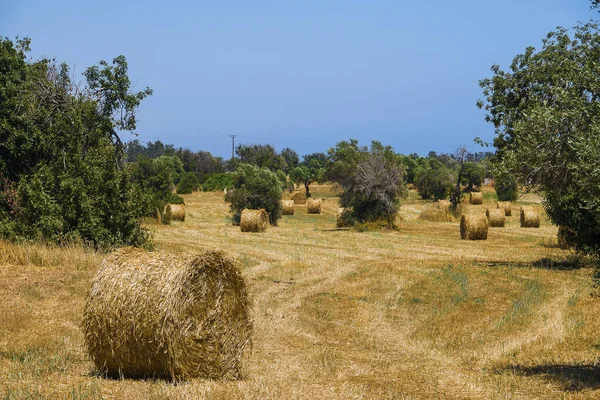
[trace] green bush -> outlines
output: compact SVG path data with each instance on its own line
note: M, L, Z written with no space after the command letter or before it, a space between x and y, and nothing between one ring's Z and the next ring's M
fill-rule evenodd
M269 216L269 220L270 224L276 226L278 221L282 215L282 202L281 204L282 191L279 179L275 173L266 168L261 168L246 164L241 164L234 175L234 188L226 197L226 201L230 203L230 207L232 214L232 223L237 226L240 222L242 210L246 208L251 209L265 209Z
M184 199L176 194L170 192L167 198L167 203L170 204L185 204L184 201Z
M202 186L202 191L223 191L224 189L228 189L233 188L234 184L234 173L216 173L211 175L205 181Z
M503 201L515 201L518 197L518 190L516 178L508 173L498 173L494 180L494 186L497 194L498 200Z
M142 99L152 93L149 89L136 93L131 93L125 57L119 56L110 64L103 61L84 72L87 85L81 88L73 81L68 66L46 59L34 62L28 61L29 39L13 41L0 38L0 151L0 227L0 234L7 239L29 239L51 241L59 243L82 242L103 250L124 245L145 246L151 244L150 233L141 227L139 219L143 211L144 202L143 191L131 181L128 169L124 167L124 149L117 131L133 131L136 127L135 111Z
M190 194L194 191L198 189L199 185L196 176L193 172L188 172L184 174L179 183L176 190L178 194Z
M453 187L453 173L439 162L432 167L429 166L425 168L418 169L415 175L415 180L414 185L422 199L435 199L433 200L447 199L450 194Z

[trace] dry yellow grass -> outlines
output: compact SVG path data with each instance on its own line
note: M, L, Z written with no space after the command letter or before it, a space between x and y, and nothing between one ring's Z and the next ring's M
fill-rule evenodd
M0 398L175 399L404 399L415 398L476 399L590 399L600 398L600 351L597 329L600 325L599 300L590 297L590 269L570 269L569 252L556 247L557 228L548 223L537 204L543 223L539 229L520 229L519 218L507 218L505 229L491 230L487 241L461 241L458 236L459 222L441 223L416 219L427 203L411 199L402 206L398 232L366 232L335 230L337 203L334 198L323 203L324 217L315 219L302 208L262 235L247 235L228 223L229 210L219 193L184 194L188 224L154 226L157 248L178 252L221 248L238 257L254 306L253 352L247 362L246 380L230 382L196 380L181 386L164 381L112 380L92 376L93 365L84 351L81 318L89 283L100 263L100 256L77 249L63 250L14 246L8 251L0 249ZM486 206L468 206L483 214Z

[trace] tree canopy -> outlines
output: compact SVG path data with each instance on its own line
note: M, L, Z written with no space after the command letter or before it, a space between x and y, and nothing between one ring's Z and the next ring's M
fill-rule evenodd
M148 88L132 93L126 59L122 56L117 57L110 63L104 61L85 70L86 85L78 85L72 79L68 66L49 59L28 62L26 54L29 50L30 39L12 40L0 38L0 236L13 239L40 239L58 242L81 241L103 249L118 245L141 245L149 243L149 236L139 223L141 209L137 192L124 167L125 160L124 147L118 131L136 129L136 109L144 98L153 92Z
M600 153L600 65L597 61L600 57L600 31L597 23L579 24L571 31L560 27L543 38L541 50L530 47L515 57L508 72L496 65L492 67L493 77L479 81L485 97L477 105L487 111L486 120L494 124L496 131L494 143L501 166L515 175L519 183L544 195L544 205L548 215L555 224L564 226L576 233L570 239L583 251L600 252L600 171L598 164Z

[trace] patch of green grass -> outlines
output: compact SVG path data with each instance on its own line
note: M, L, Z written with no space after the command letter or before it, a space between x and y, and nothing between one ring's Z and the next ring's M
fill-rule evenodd
M545 297L545 293L544 288L540 282L533 280L525 280L525 289L522 295L518 298L514 300L502 319L497 326L516 324L523 324L533 314L535 306L541 304Z

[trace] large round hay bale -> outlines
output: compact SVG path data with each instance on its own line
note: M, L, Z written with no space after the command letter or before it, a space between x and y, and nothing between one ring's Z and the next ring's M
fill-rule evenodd
M488 222L487 217L483 214L463 214L461 220L460 227L461 239L466 240L486 240L488 231Z
M295 193L294 193L289 197L293 200L295 204L305 204L307 200L306 194L303 192L297 192Z
M506 218L504 208L489 209L489 207L486 211L486 216L488 219L488 223L490 227L505 227Z
M531 209L521 209L520 217L521 227L524 228L540 228L540 220L539 216L537 212Z
M183 204L169 204L165 207L165 211L166 213L168 209L170 209L171 215L171 220L185 221L185 205Z
M350 221L348 220L347 216L350 211L350 209L341 207L337 209L336 222L336 227L339 228L346 228L351 226L352 225Z
M244 209L241 214L240 228L242 232L265 232L269 221L268 215L265 209L256 210Z
M244 348L250 343L252 327L249 311L249 303L244 280L233 262L218 251L209 251L199 254L183 254L177 255L126 248L116 252L106 258L93 281L84 310L83 325L85 344L98 372L111 376L148 377L161 377L177 380L197 377L211 379L239 379Z
M470 204L477 205L479 205L483 203L483 193L481 192L472 192L471 191L469 200Z
M321 199L316 199L310 198L306 200L307 214L321 214Z
M282 214L285 215L294 215L295 211L294 206L294 201L292 200L282 200Z
M499 202L501 201L497 202L497 208L499 209L503 209L505 216L510 216L512 215L511 202Z

